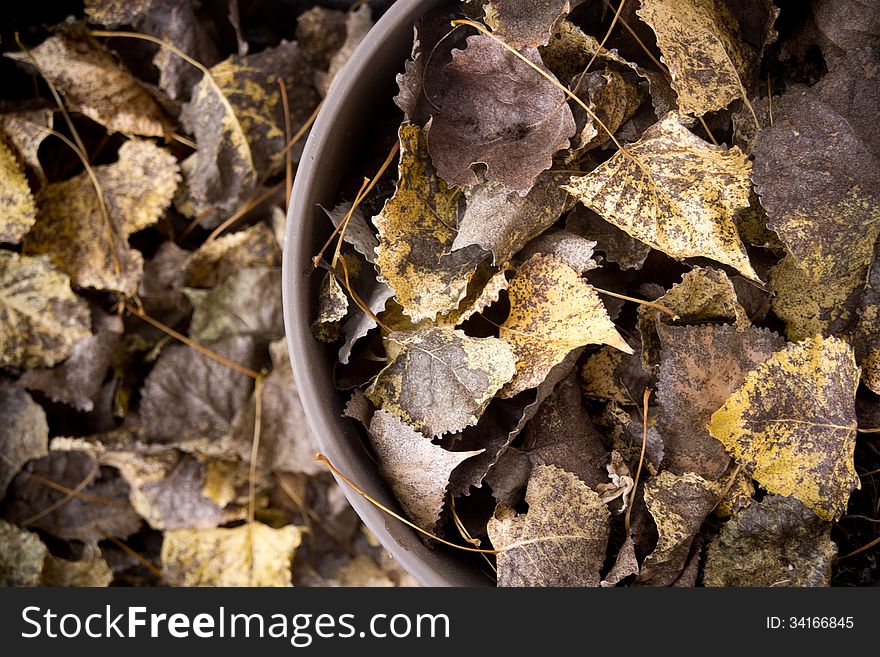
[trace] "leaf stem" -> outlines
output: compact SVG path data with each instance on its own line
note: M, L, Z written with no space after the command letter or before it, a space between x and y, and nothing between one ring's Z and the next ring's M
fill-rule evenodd
M643 437L640 456L635 476L632 490L625 518L625 533L628 538L630 535L630 524L631 514L643 465L646 450L648 426L648 404L649 398L652 392L651 388L645 388L643 395Z

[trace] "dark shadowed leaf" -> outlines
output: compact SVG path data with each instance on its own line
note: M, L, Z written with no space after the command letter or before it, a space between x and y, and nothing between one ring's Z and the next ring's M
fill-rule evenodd
M48 453L48 442L49 430L43 409L31 399L27 392L4 385L0 385L0 417L4 418L0 431L0 500L4 495L8 485L22 466L29 461L44 456Z

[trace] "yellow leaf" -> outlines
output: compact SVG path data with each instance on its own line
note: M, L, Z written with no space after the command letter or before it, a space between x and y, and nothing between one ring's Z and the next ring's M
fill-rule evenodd
M291 586L291 571L294 552L301 542L301 530L293 525L275 529L261 523L254 523L252 529L252 546L248 525L231 528L218 528L203 530L173 530L165 533L161 554L163 578L167 585L189 587L218 586L267 586L286 587Z
M523 264L509 286L510 314L500 330L500 336L513 346L517 357L516 374L513 379L502 391L501 396L510 397L522 391L538 386L554 366L563 360L568 353L578 347L589 344L607 344L627 353L633 352L617 331L595 289L557 256L537 254Z
M0 142L0 241L15 244L26 234L36 219L36 206L27 179L14 154L1 139Z
M672 86L678 96L679 111L683 114L693 114L697 116L727 107L733 100L745 98L744 87L751 75L756 55L740 40L738 23L720 0L642 0L640 9L636 13L655 31L658 46L672 78Z
M610 223L620 228L633 237L675 258L705 257L733 267L749 278L759 280L750 263L738 234L734 216L740 210L749 206L751 163L737 146L731 149L711 145L689 132L673 113L668 113L661 121L647 129L640 140L626 147L628 152L619 151L606 162L585 176L573 178L564 188Z
M454 310L465 296L469 282L482 256L482 251L475 247L465 248L449 253L457 233L460 192L450 188L436 175L427 152L424 133L419 127L404 122L399 131L401 150L397 190L373 221L378 230L379 244L376 253L381 278L395 290L397 300L415 323Z
M815 337L798 343L788 345L747 374L742 385L711 418L709 431L739 461L753 473L753 477L772 494L795 496L822 518L829 520L837 519L845 511L851 491L860 487L853 461L856 432L855 397L859 374L852 349L840 339Z

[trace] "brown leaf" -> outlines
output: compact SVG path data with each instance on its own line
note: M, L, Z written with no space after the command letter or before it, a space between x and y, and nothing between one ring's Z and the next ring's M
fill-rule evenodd
M107 216L103 211L91 178L84 172L64 182L53 183L42 188L37 196L39 211L37 221L23 241L24 252L35 255L48 254L59 268L68 273L76 286L134 294L142 275L143 259L139 252L129 248L127 237L156 223L170 204L180 179L176 160L168 151L148 141L128 140L120 147L117 161L113 164L94 167L94 173L106 204Z
M240 270L255 266L276 267L281 264L281 252L271 228L265 223L261 222L241 231L228 234L210 242L206 242L194 252L186 264L185 283L188 287L203 288L210 288L218 285Z
M632 406L641 404L644 389L648 387L653 388L652 377L643 369L640 346L635 346L633 354L628 354L611 347L604 346L588 359L581 370L585 395L590 398L606 401L613 401L619 404Z
M397 348L397 353L368 389L366 395L376 406L392 413L431 437L459 431L476 422L498 390L513 377L515 370L515 359L512 348L504 341L494 338L474 338L447 326L413 332L392 334L388 339Z
M778 293L772 308L786 322L789 339L800 340L821 333L838 333L853 320L854 307L865 284L880 226L880 161L853 131L848 121L822 100L813 88L795 87L774 102L774 124L760 132L754 148L755 163L752 178L769 217L768 226L777 233L791 255L771 277L771 287Z
M94 307L92 313L93 335L85 338L74 345L68 358L60 364L52 368L39 368L25 371L17 383L28 389L41 391L54 401L68 404L79 411L91 412L100 396L106 374L112 357L122 338L124 328L122 319L117 315L109 315Z
M45 560L42 567L41 582L42 586L55 587L106 587L111 583L114 577L109 565L103 557L100 548L95 544L89 544L84 547L82 557L76 560L63 559L50 554Z
M53 128L54 110L35 110L4 114L0 114L0 129L26 166L30 168L37 176L41 183L45 184L47 179L38 156L39 149L43 141L50 134L45 128Z
M247 400L253 387L251 379L185 345L172 345L164 349L141 389L140 413L148 440L153 442L172 443L200 437L218 438L228 433L233 418ZM257 351L253 338L246 336L235 336L210 345L213 351L241 365L254 367Z
M679 111L683 114L693 114L698 116L727 107L733 100L742 99L754 73L755 55L740 39L738 24L725 5L718 0L643 0L636 14L654 30L663 61L670 70L672 85L678 96Z
M735 268L752 280L758 280L737 233L734 217L737 211L749 205L751 162L737 147L730 149L709 144L687 130L674 113L669 113L658 123L646 130L639 141L614 154L612 158L585 176L572 178L564 188L585 205L635 238L675 258L706 257Z
M608 261L615 263L622 269L641 269L651 250L650 246L634 238L613 224L606 221L584 206L578 205L566 218L566 229L596 242L596 250L602 253Z
M747 374L742 384L712 416L709 430L766 490L774 494L795 496L820 517L829 520L839 518L846 509L850 493L861 486L853 464L856 433L855 396L859 373L851 347L839 339L815 337L796 344L790 343Z
M113 468L99 466L91 456L81 452L52 452L46 456L30 463L10 484L4 506L4 517L17 524L28 521L28 527L41 529L63 540L76 540L90 543L104 540L107 535L123 539L141 529L141 519L128 502L128 486ZM43 480L79 491L84 495L73 495L49 486Z
M609 533L609 512L597 494L576 476L557 467L541 465L535 468L529 481L525 499L529 506L528 513L519 515L511 508L500 506L486 528L494 548L498 551L498 586L599 586L600 570L604 561Z
M277 172L284 166L284 119L278 80L285 80L288 95L293 103L291 110L291 128L295 131L302 125L319 100L311 84L311 71L297 43L282 41L280 45L248 56L233 55L210 69L211 77L205 77L194 87L191 101L182 109L181 122L195 137L198 147L192 172L187 177L195 214L209 213L203 223L207 228L219 224L225 216L231 214L262 178Z
M366 36L373 25L372 16L372 9L365 4L352 11L347 12L345 20L345 38L343 42L330 59L326 73L322 71L316 74L316 87L322 95L326 96L329 92L333 81L354 53L356 48Z
M0 249L0 341L4 345L0 357L0 366L17 368L51 366L67 357L76 343L90 335L88 304L72 292L67 275L57 271L47 258L35 258Z
M520 268L508 289L511 308L510 313L499 334L513 346L518 359L516 376L501 394L508 397L540 384L555 365L563 360L567 354L576 348L588 344L608 344L627 352L631 351L610 320L596 291L571 268L556 256L535 255Z
M450 184L465 188L480 182L471 168L474 163L486 164L486 180L497 182L524 195L530 190L539 174L551 166L553 154L567 146L575 128L573 118L562 91L487 35L468 36L466 50L453 50L452 61L445 69L447 83L446 92L428 128L428 147L439 175ZM537 50L528 48L522 53L542 69Z
M763 362L784 345L784 340L766 329L748 328L739 329L729 326L704 325L700 326L663 326L660 332L662 347L657 393L660 412L658 427L664 439L665 455L664 466L675 474L693 472L709 480L717 480L727 469L730 459L722 444L709 434L708 427L711 417L743 382L747 373Z
M0 586L9 587L38 586L43 566L48 550L37 534L18 527L0 518Z
M314 436L310 432L305 412L300 401L285 341L281 339L270 346L273 368L263 382L261 395L262 403L259 461L261 468L277 472L294 472L315 475L323 471L324 467L314 460L314 456L318 451ZM254 435L255 400L254 395L239 412L232 425L232 440L237 452L244 462L250 462L250 453Z
M278 339L284 335L281 301L281 273L278 267L250 267L236 272L219 285L208 291L188 289L184 290L194 309L189 331L190 338L201 343L209 343L231 336L250 336L260 341L269 342Z
M593 253L596 243L564 229L551 229L531 241L521 252L521 258L526 261L535 255L551 255L557 257L572 269L582 276L588 271L595 269L599 266L593 258Z
M466 191L467 204L451 249L458 250L470 245L477 245L493 254L493 264L501 264L507 261L533 239L542 233L557 221L567 205L568 195L559 187L568 177L562 174L546 172L539 175L528 195L522 196L499 183L488 182L480 184Z
M437 445L394 415L384 410L379 410L373 415L369 429L371 443L376 453L380 471L411 519L420 527L429 531L435 527L444 503L450 474L457 465L482 451L450 452Z
M346 12L328 9L320 6L315 6L297 16L296 40L313 66L318 70L326 71L334 54L339 50L346 38Z
M0 417L4 418L0 431L0 498L1 500L9 484L24 464L31 460L45 456L48 452L48 442L49 430L44 411L26 392L4 385L0 385Z
M600 583L601 587L613 587L631 575L638 575L640 571L633 541L631 537L627 536L617 555L615 562L611 569Z
M0 139L0 242L17 244L28 231L36 219L36 206L26 177L15 155L4 142Z
M723 527L720 534L709 546L705 568L704 581L706 586L789 587L830 586L832 562L837 554L837 547L830 539L830 523L819 518L794 497L767 496L761 503L755 502L732 519Z
M104 126L111 132L148 136L161 137L171 130L158 105L134 77L119 66L115 58L91 37L83 27L75 26L59 31L28 52L6 53L7 56L33 70L32 61L36 61L40 71L64 97L68 109L78 112Z
M645 483L645 501L657 527L659 537L655 550L644 559L638 580L639 584L657 586L669 586L679 578L689 558L692 543L704 520L717 504L719 491L712 484L696 474L673 475L669 472L661 472L657 477L653 477Z
M250 526L246 525L233 528L222 528L199 530L173 530L165 533L161 555L163 579L170 586L190 587L243 586L269 586L282 587L291 586L291 571L294 553L301 541L301 530L291 524L277 529L258 522Z
M568 13L572 9L569 0L489 0L484 6L486 24L499 36L511 45L519 49L525 47L535 47L547 44L555 27Z
M348 297L332 272L325 272L318 293L318 310L317 317L312 324L313 335L318 339L324 342L334 342L339 339L341 331L341 324L348 314L349 308Z

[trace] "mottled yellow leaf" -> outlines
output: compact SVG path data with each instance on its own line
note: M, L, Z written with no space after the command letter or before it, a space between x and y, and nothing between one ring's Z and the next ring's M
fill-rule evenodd
M87 544L84 548L80 559L76 560L63 559L50 554L45 560L42 568L41 585L51 587L106 587L113 581L113 574L107 562L103 557L100 548L95 544Z
M72 292L68 276L56 270L47 259L24 256L0 249L0 342L3 346L0 356L0 366L20 368L51 366L67 357L77 342L89 336L91 320L88 304Z
M112 164L95 167L94 172L103 195L109 219L102 210L91 178L84 172L68 180L43 187L37 195L39 211L37 221L23 241L24 251L29 254L48 254L58 267L70 275L73 285L134 295L142 275L143 259L139 252L128 247L127 238L133 233L155 224L170 204L179 181L177 161L168 151L148 141L129 140L119 149L118 160Z
M747 374L742 385L712 417L709 432L724 444L728 451L750 471L758 482L771 493L797 497L820 517L829 520L837 519L845 511L850 493L860 485L853 463L856 432L855 397L859 374L852 349L840 339L815 337L795 344L791 343Z
M272 230L264 221L241 231L235 232L205 243L194 252L187 262L184 281L187 286L197 288L211 288L221 283L239 270L256 266L274 267L281 265L281 250Z
M377 406L394 414L431 437L458 431L476 423L488 404L501 387L512 379L515 372L515 357L509 343L494 337L474 338L450 327L439 327L405 333L393 333L387 340L395 346L396 354L365 394Z
M256 521L250 529L247 525L231 528L219 528L203 530L173 530L165 533L161 553L163 580L167 585L184 587L241 586L291 587L291 571L294 552L301 542L301 530L291 524L277 530Z
M746 86L752 77L756 59L752 50L741 41L739 25L721 0L642 0L640 9L636 12L654 31L663 62L669 70L672 80L672 86L678 96L679 111L683 114L693 114L698 116L727 107L734 100L744 98Z
M15 155L1 139L0 142L0 241L15 244L26 234L36 219L36 206L27 179Z
M399 130L401 149L397 190L373 221L378 230L379 243L376 261L382 279L394 289L397 300L415 323L455 309L466 293L468 284L483 254L482 250L473 246L449 253L458 232L460 192L450 188L436 174L428 155L423 131L415 125L404 123Z
M510 507L500 506L488 523L487 532L494 547L497 551L498 586L598 586L610 531L608 508L598 495L576 476L555 466L539 465L534 468L528 484L525 499L529 506L528 513L518 514Z
M81 113L111 131L137 135L162 137L169 131L169 126L158 104L133 76L122 68L110 53L90 37L83 28L76 27L60 31L29 52L6 53L6 56L18 61L32 69L32 58L36 61L42 74L46 76L64 97L68 108Z
M606 220L635 238L675 258L705 257L733 267L749 278L758 280L738 235L734 214L749 205L751 163L737 147L730 149L709 144L688 131L673 113L669 113L659 122L646 130L639 141L626 146L628 152L618 151L606 162L585 176L575 177L564 188Z
M49 134L48 129L53 129L54 117L54 111L50 109L4 114L0 114L0 132L4 133L11 147L17 151L25 165L35 173L41 182L45 184L47 180L38 155L39 149L43 141Z
M611 322L597 291L556 255L534 255L521 267L508 287L511 308L509 316L500 329L500 336L513 346L517 357L516 374L510 384L503 389L502 396L508 397L539 385L554 366L562 361L570 351L587 344L607 344L628 353L632 351Z

